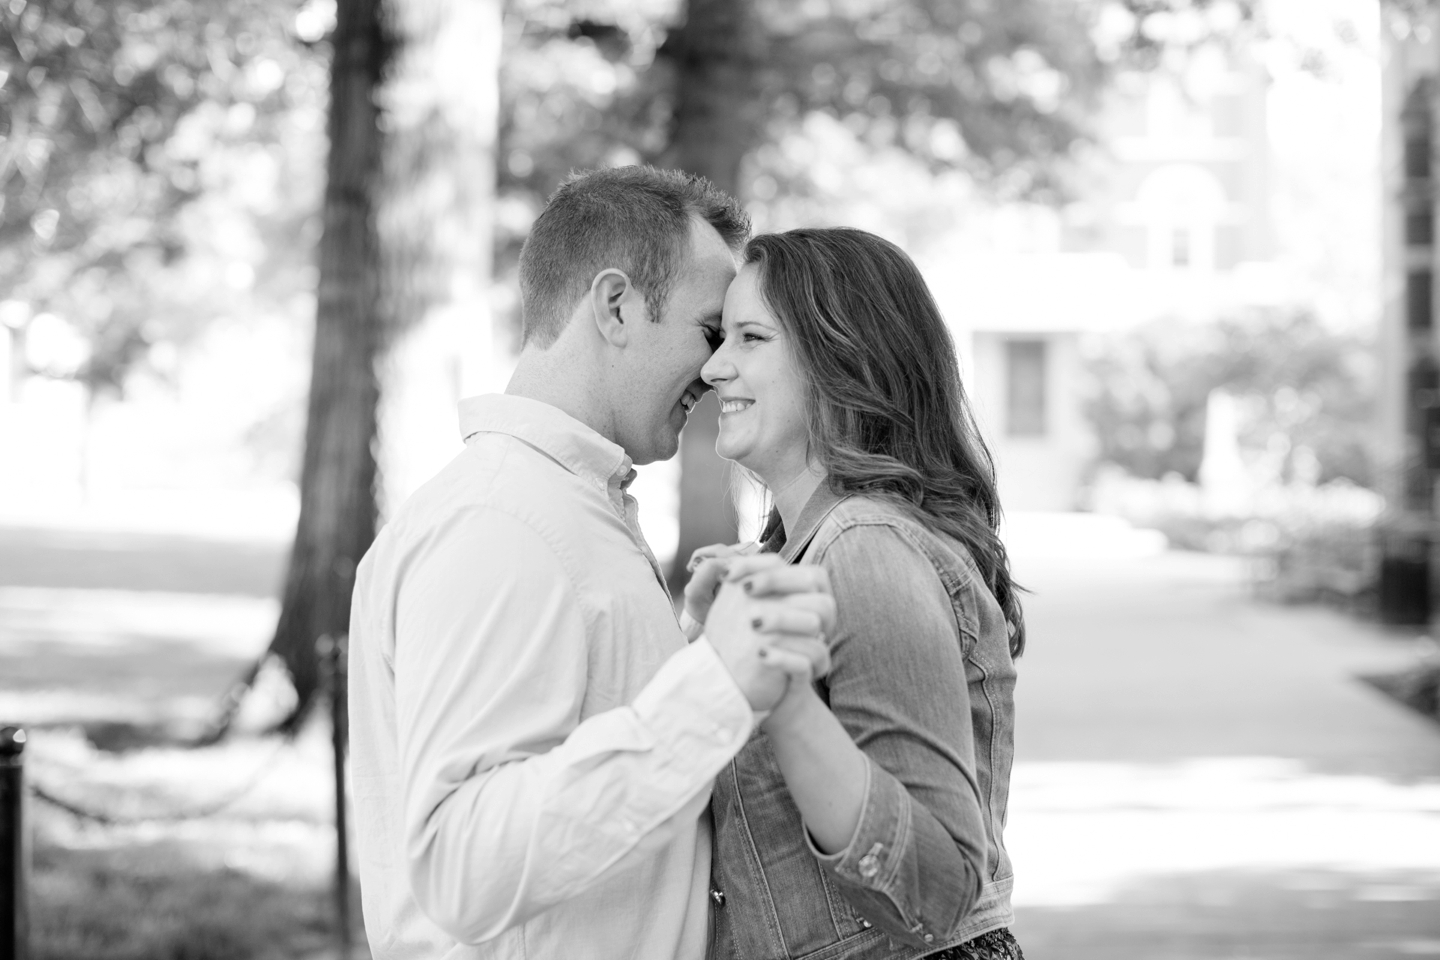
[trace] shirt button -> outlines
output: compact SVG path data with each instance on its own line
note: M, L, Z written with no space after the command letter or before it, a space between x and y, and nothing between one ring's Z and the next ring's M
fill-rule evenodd
M934 937L930 934L925 934L922 939L927 943L933 942Z
M877 856L873 853L867 853L858 861L858 870L861 876L866 879L873 878L879 871L879 861Z
M721 890L711 888L710 895L712 900L717 908L723 908L726 900L725 893Z

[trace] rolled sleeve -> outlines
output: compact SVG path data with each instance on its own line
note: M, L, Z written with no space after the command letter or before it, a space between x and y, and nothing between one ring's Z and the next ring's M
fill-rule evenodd
M826 856L811 844L811 853L865 918L898 939L921 947L944 939L963 922L980 893L985 867L983 819L977 783L964 654L949 593L928 558L904 530L888 523L858 525L841 532L816 559L829 572L837 603L839 628L832 645L833 670L824 683L830 708L868 758L865 799L855 832L844 849Z

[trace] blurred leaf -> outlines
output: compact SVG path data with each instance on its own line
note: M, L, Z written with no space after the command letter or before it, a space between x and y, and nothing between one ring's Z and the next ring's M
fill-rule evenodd
M275 0L15 0L0 9L0 288L38 312L58 313L93 341L92 361L77 375L95 388L121 389L127 371L158 341L184 340L219 311L279 310L314 281L308 265L323 148L324 54L292 38L293 4Z

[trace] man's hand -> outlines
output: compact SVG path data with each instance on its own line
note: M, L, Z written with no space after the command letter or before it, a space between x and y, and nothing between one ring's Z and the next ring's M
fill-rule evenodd
M811 665L811 676L821 676L829 670L829 654L822 635L834 625L835 607L825 569L814 566L790 566L775 554L734 558L705 623L707 637L752 707L759 712L772 709L784 696L791 678L786 668L770 663L771 651L803 656Z
M686 568L692 574L684 590L685 601L684 610L695 622L703 624L734 558L754 554L761 548L757 542L731 544L713 544L695 550Z

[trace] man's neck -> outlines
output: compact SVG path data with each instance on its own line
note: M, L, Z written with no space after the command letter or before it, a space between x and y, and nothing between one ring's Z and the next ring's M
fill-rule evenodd
M545 403L555 407L613 442L615 432L610 411L595 388L593 370L585 363L565 356L558 349L561 345L557 344L548 351L531 348L523 350L505 390L506 395L523 397Z

